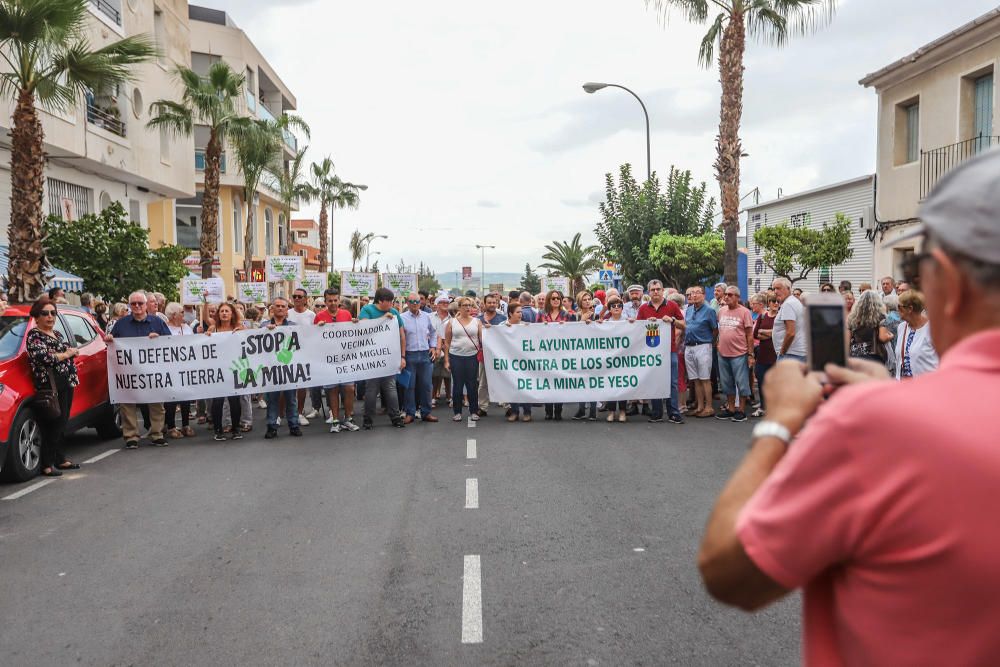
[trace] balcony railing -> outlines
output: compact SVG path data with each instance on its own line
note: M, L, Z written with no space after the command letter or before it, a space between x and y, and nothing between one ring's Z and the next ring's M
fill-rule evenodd
M196 171L204 172L206 165L206 157L204 149L195 149L195 163ZM220 173L226 173L226 154L223 152L220 156Z
M930 193L945 174L965 161L993 147L1000 146L1000 137L983 135L950 145L933 149L928 151L920 151L920 199L924 200Z
M268 120L273 122L277 120L272 113L262 102L258 102L258 107L257 111L260 118L264 120Z
M90 3L96 7L99 11L110 18L116 25L121 26L122 22L120 6L106 0L90 0Z
M297 151L297 138L291 131L287 130L283 130L283 136L285 144L291 149L293 153Z
M86 109L88 123L112 133L121 137L126 137L126 126L119 116L115 115L104 108L99 107L92 102L88 101Z

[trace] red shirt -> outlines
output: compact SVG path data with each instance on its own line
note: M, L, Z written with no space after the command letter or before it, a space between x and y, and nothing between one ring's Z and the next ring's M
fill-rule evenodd
M678 320L684 320L684 316L679 306L669 299L665 299L658 308L654 308L651 301L641 305L637 314L637 320L662 319L665 315ZM671 351L676 353L678 342L672 331L670 338L671 338Z
M347 309L339 309L335 321L328 310L324 310L317 314L314 321L314 324L327 324L335 322L348 322L352 321L352 315Z

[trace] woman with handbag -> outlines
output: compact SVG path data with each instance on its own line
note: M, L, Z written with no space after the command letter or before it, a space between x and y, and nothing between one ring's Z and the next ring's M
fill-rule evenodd
M885 344L892 340L892 335L885 326L886 322L885 311L882 300L871 290L862 293L856 304L850 311L847 322L850 333L850 357L872 361L885 365L887 358Z
M79 384L77 372L73 359L79 353L76 348L68 346L61 333L55 330L57 307L47 296L43 296L34 303L29 311L35 326L27 333L26 346L36 392L34 406L42 436L40 458L40 467L42 476L57 477L62 475L61 470L80 469L79 465L66 458L62 451L65 429L70 413L74 387Z
M462 421L463 393L467 394L472 421L480 419L476 408L479 404L478 399L478 371L482 355L482 321L471 315L473 300L467 297L458 300L459 313L450 320L446 328L444 349L445 367L452 375L452 387L453 421Z

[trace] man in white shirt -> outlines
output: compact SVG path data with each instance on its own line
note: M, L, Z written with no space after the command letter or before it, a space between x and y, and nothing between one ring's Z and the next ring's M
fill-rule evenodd
M431 406L436 408L436 403L443 382L446 396L451 396L451 373L445 368L443 349L447 325L451 318L449 311L450 300L448 296L440 295L434 301L435 311L430 317L437 334L438 349L434 364L432 378L432 391Z
M643 288L641 285L632 285L627 290L627 299L624 300L623 315L626 319L638 319L638 311L642 304Z
M805 309L801 302L793 295L790 281L785 278L776 278L772 284L772 288L781 303L772 331L772 339L779 361L783 359L792 359L805 363L807 359L807 354L805 326Z
M293 308L289 309L287 319L299 326L310 326L314 324L316 313L310 307L310 303L306 290L297 287L292 294ZM309 426L309 419L315 418L319 414L317 409L322 407L321 402L322 401L320 388L316 387L312 397L315 402L318 398L319 403L313 405L308 414L303 414L307 389L296 389L296 394L300 426Z

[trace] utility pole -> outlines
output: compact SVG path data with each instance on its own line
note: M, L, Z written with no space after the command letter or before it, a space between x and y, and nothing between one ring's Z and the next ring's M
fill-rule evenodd
M481 274L481 287L479 297L483 298L485 294L485 249L495 249L497 246L489 245L481 245L477 244L475 247L481 250L482 255Z

